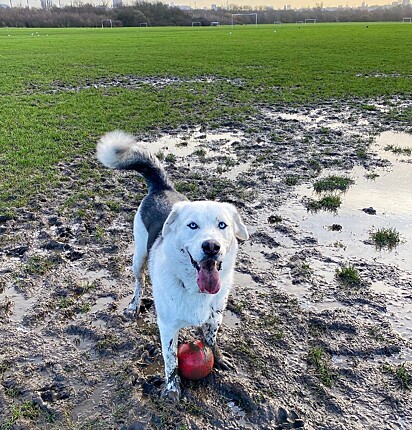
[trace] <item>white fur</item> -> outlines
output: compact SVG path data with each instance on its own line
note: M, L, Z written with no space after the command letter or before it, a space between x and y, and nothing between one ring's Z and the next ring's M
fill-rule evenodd
M116 130L108 133L101 137L96 148L96 154L98 159L101 163L107 167L114 169L118 167L119 161L118 157L117 152L120 151L130 150L136 143L135 137L128 133L124 132L120 130Z
M134 136L121 130L117 130L115 131L109 132L102 136L98 142L96 149L96 155L99 161L108 168L115 169L123 169L128 162L138 159L148 159L151 163L159 168L159 170L164 171L157 157L150 152L144 144L137 142Z
M215 348L216 335L221 324L232 282L235 260L238 247L236 238L247 239L249 235L235 208L231 204L207 201L191 202L186 201L175 204L163 227L162 236L157 239L149 254L149 271L152 282L158 324L160 332L165 368L166 383L164 393L179 398L179 381L176 375L177 367L177 346L179 330L185 327L202 326L206 343ZM202 243L207 240L217 241L221 246L217 258L221 263L220 277L222 288L215 294L201 293L197 284L197 271L191 262L190 255L197 263L206 257L202 249ZM135 220L134 228L136 245L133 266L136 277L135 296L128 310L133 311L138 307L142 280L141 272L146 256L147 232L138 211ZM193 230L187 226L193 222L199 227ZM220 222L226 223L227 227L222 229Z

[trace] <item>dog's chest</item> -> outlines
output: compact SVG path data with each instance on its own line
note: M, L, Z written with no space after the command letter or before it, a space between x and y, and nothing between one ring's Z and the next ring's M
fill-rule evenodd
M204 294L195 295L192 294L182 297L177 302L175 306L171 306L171 312L175 320L181 321L182 326L200 326L210 319L215 317L217 305L215 300L210 300L210 295L209 297Z

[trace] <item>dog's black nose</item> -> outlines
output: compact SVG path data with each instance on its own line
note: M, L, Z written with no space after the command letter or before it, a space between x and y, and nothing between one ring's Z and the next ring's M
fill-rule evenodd
M206 256L211 257L217 255L220 249L220 245L217 241L213 240L207 240L202 243L202 249Z

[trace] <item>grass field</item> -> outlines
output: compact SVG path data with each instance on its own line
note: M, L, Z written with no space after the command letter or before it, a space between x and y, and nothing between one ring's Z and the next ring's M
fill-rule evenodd
M135 133L188 124L204 123L212 127L252 114L260 104L305 103L321 100L349 98L367 98L399 94L409 98L412 94L412 26L397 23L383 24L290 25L252 27L186 28L54 29L0 29L0 175L0 210L4 212L21 205L38 192L47 192L56 177L55 165L59 161L72 158L74 154L92 150L97 138L105 131L119 127ZM112 87L110 83L114 77L137 78L180 78L175 83L156 87L145 81L140 85ZM84 87L93 82L96 87Z

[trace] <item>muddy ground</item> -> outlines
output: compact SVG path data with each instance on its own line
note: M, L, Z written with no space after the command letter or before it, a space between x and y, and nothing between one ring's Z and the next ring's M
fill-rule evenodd
M242 124L224 120L218 129L211 130L206 126L156 131L140 138L163 155L166 168L179 189L193 199L216 199L235 203L251 231L251 239L240 246L236 279L219 339L220 347L236 366L237 371L215 371L201 382L183 382L181 403L172 407L159 398L162 381L162 358L151 293L147 290L139 319L127 320L122 313L132 295L132 218L146 187L135 174L109 171L98 164L93 155L59 164L60 185L44 195L35 195L27 207L14 209L0 220L1 265L0 298L0 429L289 429L412 429L411 361L411 339L394 329L385 292L371 288L377 281L410 292L402 296L404 306L412 306L412 277L407 268L387 263L378 251L374 258L347 258L344 247L331 249L319 244L316 233L302 229L285 208L290 201L302 206L306 203L295 192L300 184L311 184L328 169L349 174L354 166L363 165L369 172L388 164L369 148L374 136L384 130L412 132L411 124L403 120L402 109L411 107L411 101L390 99L324 103L316 106L262 108ZM350 264L361 273L362 284L356 288L344 287L333 274L344 264ZM181 340L197 337L195 330L182 333ZM372 246L359 241L359 248Z

